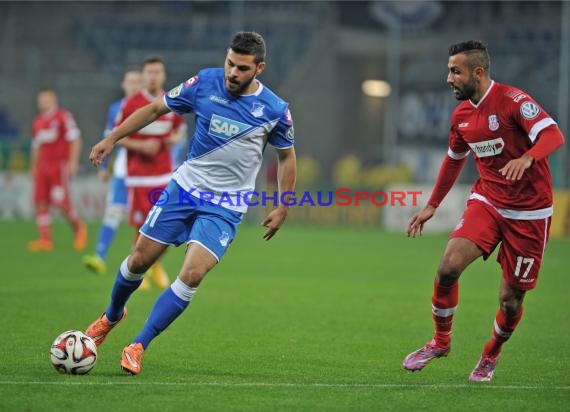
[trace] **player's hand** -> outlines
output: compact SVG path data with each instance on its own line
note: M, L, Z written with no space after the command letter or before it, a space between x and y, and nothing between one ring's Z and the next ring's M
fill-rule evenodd
M514 159L510 161L502 168L498 171L508 180L520 180L524 173L524 171L531 167L534 160L534 158L527 154L525 154L518 159Z
M142 154L146 156L151 157L155 155L160 151L162 143L159 139L151 138L153 139L148 139L140 141L140 144L139 149Z
M104 183L108 181L110 176L109 170L107 169L100 169L98 172L98 177L100 181Z
M287 208L282 207L273 210L269 213L261 223L261 225L267 228L267 230L263 236L266 241L270 240L277 232L286 219L287 213Z
M409 223L407 231L407 235L415 238L417 234L422 235L423 229L425 222L429 220L435 213L436 208L430 205L426 205L423 209L412 216Z
M89 157L89 159L94 166L97 167L101 165L104 160L111 152L114 146L112 142L106 138L105 138L92 147Z

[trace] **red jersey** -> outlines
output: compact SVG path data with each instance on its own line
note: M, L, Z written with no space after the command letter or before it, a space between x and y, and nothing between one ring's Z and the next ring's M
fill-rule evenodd
M533 147L540 132L551 125L556 125L555 121L527 94L520 90L510 86L492 81L490 87L480 101L476 104L468 100L461 102L452 114L448 156L454 159L462 159L471 151L480 177L473 185L471 198L476 198L497 208L504 217L515 219L529 219L546 218L552 214L552 189L551 176L547 158L535 161L531 167L525 171L520 181L507 181L499 172L509 161L520 157Z
M140 140L153 138L162 140L162 144L159 152L155 155L150 157L138 152L127 150L127 169L126 186L148 187L164 185L168 183L170 179L172 171L172 163L170 151L167 144L167 140L173 132L184 124L183 117L171 112L161 116L152 123L129 136L130 139ZM134 112L152 102L155 98L145 90L140 92L125 100L121 108L116 124L120 124Z
M32 143L33 147L38 148L38 156L37 160L39 164L62 161L66 162L70 160L70 141L80 138L80 132L71 113L63 109L57 109L46 113L40 113L34 120L32 130Z

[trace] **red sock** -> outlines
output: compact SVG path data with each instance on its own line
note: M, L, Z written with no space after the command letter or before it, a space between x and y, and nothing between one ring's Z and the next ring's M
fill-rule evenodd
M458 293L459 287L457 282L450 286L444 286L439 284L436 277L434 284L434 291L432 299L432 316L435 323L435 334L434 338L436 342L437 346L444 348L449 347L451 338L453 317L458 304Z
M489 342L485 346L483 352L483 356L495 357L500 354L503 343L509 339L522 317L523 313L522 306L521 309L515 317L507 317L500 308L498 311L494 323L493 336Z
M50 229L51 221L51 217L49 212L37 212L36 219L40 240L51 241L51 227Z

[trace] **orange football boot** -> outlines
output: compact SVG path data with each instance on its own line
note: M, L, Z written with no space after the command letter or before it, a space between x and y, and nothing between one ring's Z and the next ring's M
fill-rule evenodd
M131 374L136 375L140 373L142 368L141 363L144 352L144 349L141 343L133 343L124 348L121 357L121 368L125 371Z
M123 320L127 317L127 310L125 307L122 318L117 321L111 324L109 322L107 318L105 313L104 313L88 327L85 333L87 336L91 337L97 346L99 346L103 343L107 336L109 332Z

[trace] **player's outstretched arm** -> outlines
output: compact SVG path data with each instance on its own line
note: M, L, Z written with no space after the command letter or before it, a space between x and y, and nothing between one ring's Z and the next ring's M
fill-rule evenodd
M282 194L288 192L294 192L296 180L296 155L293 147L285 149L277 149L278 157L278 173L279 199L281 202ZM270 240L276 233L285 221L288 211L288 206L280 203L278 207L269 213L262 222L261 225L268 228L263 236L264 240ZM284 201L289 203L289 199L292 195L283 195Z
M155 99L153 102L137 110L122 123L114 129L109 135L93 146L89 158L91 162L95 167L99 166L110 153L117 142L121 139L139 130L170 111L162 99Z
M422 235L424 224L428 220L435 214L436 209L443 200L457 179L466 162L466 157L455 159L446 155L441 165L437 180L427 205L419 212L413 215L408 225L407 231L408 237L416 237L417 234Z

